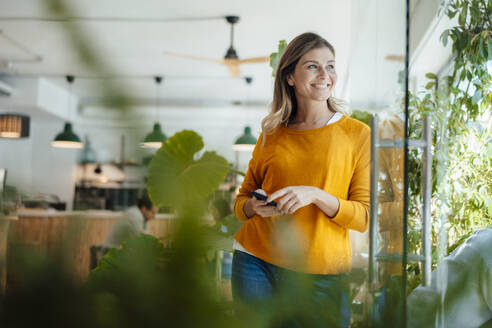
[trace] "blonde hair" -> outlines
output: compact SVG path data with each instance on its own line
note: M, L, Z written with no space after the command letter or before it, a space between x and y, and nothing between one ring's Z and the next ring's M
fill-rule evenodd
M297 105L294 88L287 83L287 77L294 72L296 66L301 57L311 50L318 48L326 47L335 55L334 47L327 41L323 38L316 34L307 32L300 35L295 38L288 44L277 65L275 73L274 90L273 101L271 107L271 111L261 122L263 136L262 145L264 145L267 135L273 133L279 126L295 116L297 109ZM332 95L327 101L328 107L333 111L342 113L348 115L348 111L346 108L346 104L343 100L334 98Z

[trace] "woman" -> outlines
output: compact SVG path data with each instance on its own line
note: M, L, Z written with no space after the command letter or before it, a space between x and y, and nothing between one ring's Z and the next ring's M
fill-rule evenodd
M329 326L349 327L350 316L347 291L342 280L351 269L351 253L348 229L366 231L368 224L370 145L370 130L366 125L342 114L340 104L331 95L336 84L335 53L333 46L315 33L304 33L292 40L279 61L275 77L274 94L271 112L262 122L262 133L255 148L247 173L235 201L235 214L244 224L235 236L232 282L234 302L253 306L269 300L289 289L289 285L300 277L308 281L307 288L311 293L309 308L317 311L315 321L325 327L322 321L331 320L336 323ZM250 195L254 189L269 196L265 202ZM266 205L271 201L276 201L276 206ZM294 308L298 307L298 300L294 300Z

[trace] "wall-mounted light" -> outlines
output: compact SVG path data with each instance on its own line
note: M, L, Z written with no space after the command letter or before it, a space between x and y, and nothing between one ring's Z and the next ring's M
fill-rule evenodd
M30 117L13 113L6 113L4 114L0 114L0 138L5 138L16 139L29 137L30 121Z

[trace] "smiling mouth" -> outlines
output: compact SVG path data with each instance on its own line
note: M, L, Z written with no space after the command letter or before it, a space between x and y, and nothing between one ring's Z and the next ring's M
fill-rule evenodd
M332 85L330 84L314 84L312 85L315 89L319 89L321 90L329 88Z

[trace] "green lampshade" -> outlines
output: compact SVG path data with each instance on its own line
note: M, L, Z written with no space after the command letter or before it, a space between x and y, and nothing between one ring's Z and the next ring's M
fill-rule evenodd
M257 140L251 133L251 128L247 125L244 130L244 134L238 138L232 148L236 151L251 151L253 150L255 145L256 145Z
M72 131L72 127L71 123L66 122L68 123L65 123L63 132L59 133L51 144L53 147L64 148L79 148L77 149L83 148L83 144L78 136Z
M163 142L165 142L167 138L163 132L162 131L161 126L159 123L155 123L153 127L153 131L146 136L144 140L141 144L142 147L147 148L159 148L161 147Z

